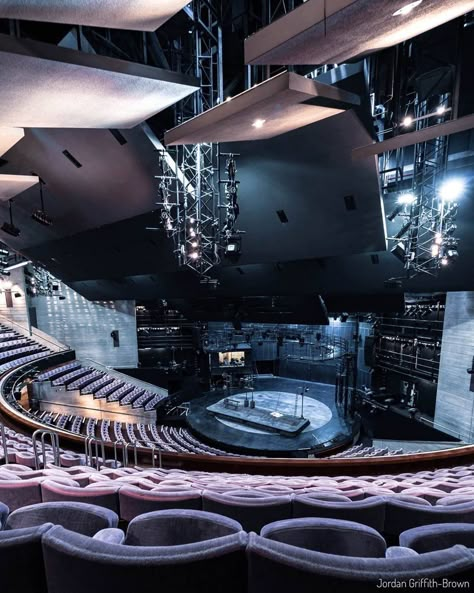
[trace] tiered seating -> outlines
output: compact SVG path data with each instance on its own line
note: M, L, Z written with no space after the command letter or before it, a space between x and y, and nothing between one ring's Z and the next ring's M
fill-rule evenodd
M132 407L135 408L145 407L147 403L153 399L153 394L145 390L133 403Z
M89 437L95 437L95 433L97 421L97 419L91 418L89 418L87 422L86 429L86 435Z
M103 373L92 369L90 369L88 373L80 377L68 384L67 389L70 390L77 389L81 390L89 385L99 378L103 377Z
M108 420L103 420L101 424L100 431L101 439L104 441L109 442L111 441L110 434L109 429L110 431L110 421Z
M81 430L81 427L85 419L81 416L74 416L72 423L71 430L72 432L76 434L80 434Z
M99 378L94 381L81 390L83 394L95 394L101 390L101 388L105 388L106 386L110 385L114 382L113 378L107 375L100 374Z
M71 371L64 375L52 380L52 384L55 386L60 386L64 385L67 386L74 381L79 378L90 373L92 369L80 367Z
M113 379L110 383L105 385L99 389L94 393L94 399L98 399L110 396L119 389L124 386L124 382L117 379ZM108 401L112 401L109 398Z
M39 374L36 378L39 381L53 380L54 378L59 377L64 374L75 369L80 368L81 364L77 361L73 361L68 363L43 372Z
M134 387L130 392L119 400L120 401L120 405L127 405L131 404L143 394L146 391L137 387Z
M123 397L135 390L136 388L129 384L123 384L122 386L112 392L111 395L107 395L107 400L108 402L112 402L121 401Z
M122 423L120 422L115 421L114 420L113 425L114 441L122 443L127 442L122 432Z

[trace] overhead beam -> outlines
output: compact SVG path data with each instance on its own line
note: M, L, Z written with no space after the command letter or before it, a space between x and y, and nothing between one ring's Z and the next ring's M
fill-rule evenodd
M391 151L427 141L440 137L447 136L472 129L474 129L474 114L473 114L425 128L408 133L402 134L384 141L354 148L352 151L352 156L354 160L361 159Z

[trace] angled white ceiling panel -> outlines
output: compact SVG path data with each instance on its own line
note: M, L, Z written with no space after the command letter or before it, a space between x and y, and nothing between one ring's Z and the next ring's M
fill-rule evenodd
M186 5L189 0L1 0L0 5L0 18L6 18L101 27L147 31L154 31Z
M199 85L195 79L165 70L101 56L93 55L41 43L15 39L5 35L0 36L0 127L51 128L130 128L196 91Z

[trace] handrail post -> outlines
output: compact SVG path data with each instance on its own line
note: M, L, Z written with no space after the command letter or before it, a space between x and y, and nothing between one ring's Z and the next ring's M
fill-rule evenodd
M128 467L128 444L130 443L126 443L122 442L123 460L124 467Z
M0 430L2 441L2 446L4 451L4 455L5 463L8 463L7 445L7 441L5 431L5 426L2 424L0 424Z

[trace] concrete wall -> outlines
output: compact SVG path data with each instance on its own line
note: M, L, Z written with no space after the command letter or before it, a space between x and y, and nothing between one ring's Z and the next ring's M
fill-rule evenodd
M473 364L474 348L474 292L452 292L447 295L440 363L435 415L434 419L436 428L468 442L474 442L474 393L471 389L471 375L467 374L467 369L471 369Z
M12 307L7 306L8 299L5 291L0 292L0 314L2 317L1 322L4 323L6 319L12 322L12 327L18 324L25 329L29 330L29 322L28 309L25 294L25 285L24 281L23 268L19 268L11 271L11 275L5 278L6 282L11 283L9 290L11 297L11 301ZM15 294L19 294L19 297L15 297Z
M108 366L117 367L136 367L138 363L138 353L135 308L135 301L89 301L62 283L59 293L65 296L65 300L61 300L56 296L37 296L30 299L30 307L36 308L37 327L74 349L78 358L82 360L89 358ZM112 330L118 330L120 347L114 347L114 342L111 336Z

